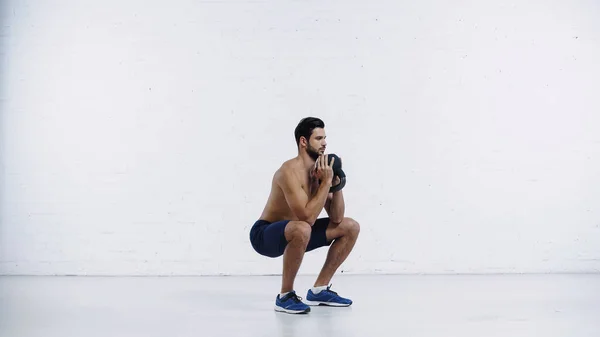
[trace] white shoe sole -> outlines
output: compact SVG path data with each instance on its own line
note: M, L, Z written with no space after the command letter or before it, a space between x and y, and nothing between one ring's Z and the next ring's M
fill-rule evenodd
M311 306L317 306L321 305L326 306L345 307L352 305L350 304L346 304L330 302L312 301L304 300L303 302L308 305Z
M310 312L310 308L308 308L304 310L292 310L283 308L276 305L274 307L274 311L287 313L294 314L304 314Z

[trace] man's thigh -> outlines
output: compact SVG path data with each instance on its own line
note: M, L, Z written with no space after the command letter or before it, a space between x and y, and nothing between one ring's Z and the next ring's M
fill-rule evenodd
M317 219L315 223L312 227L310 240L307 246L306 251L311 251L318 248L331 245L334 239L327 239L327 231L330 221L331 220L327 217L325 218L321 218Z
M277 257L283 255L287 242L285 235L285 228L289 222L288 220L285 220L263 225L258 229L255 241L255 250L260 254L271 257Z

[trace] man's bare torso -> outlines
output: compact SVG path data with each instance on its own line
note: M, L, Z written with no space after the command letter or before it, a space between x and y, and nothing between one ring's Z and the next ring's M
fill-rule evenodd
M264 209L260 217L260 219L272 222L283 220L298 220L297 216L292 212L287 202L279 183L283 176L282 172L292 172L297 178L297 180L310 200L318 188L318 180L310 178L310 172L303 167L302 162L296 159L290 159L282 164L282 165L275 173L272 180L270 194Z

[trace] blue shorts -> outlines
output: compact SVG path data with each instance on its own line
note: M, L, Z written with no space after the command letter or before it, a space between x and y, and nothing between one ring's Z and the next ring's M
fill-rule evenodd
M259 220L255 222L250 231L250 241L255 251L262 255L275 258L283 255L285 249L288 243L284 233L286 226L291 220L284 220L271 223L264 220ZM334 240L327 241L326 232L329 222L329 218L319 218L312 227L310 239L306 249L306 252L325 246L329 246Z

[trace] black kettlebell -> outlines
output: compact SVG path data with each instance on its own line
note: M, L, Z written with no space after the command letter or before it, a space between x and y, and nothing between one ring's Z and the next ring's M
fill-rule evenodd
M339 177L340 181L340 183L330 188L330 193L336 192L343 189L346 183L346 177L345 173L342 169L342 163L341 158L334 154L328 154L327 162L330 163L332 159L332 157L335 158L332 168L335 178L335 176Z

